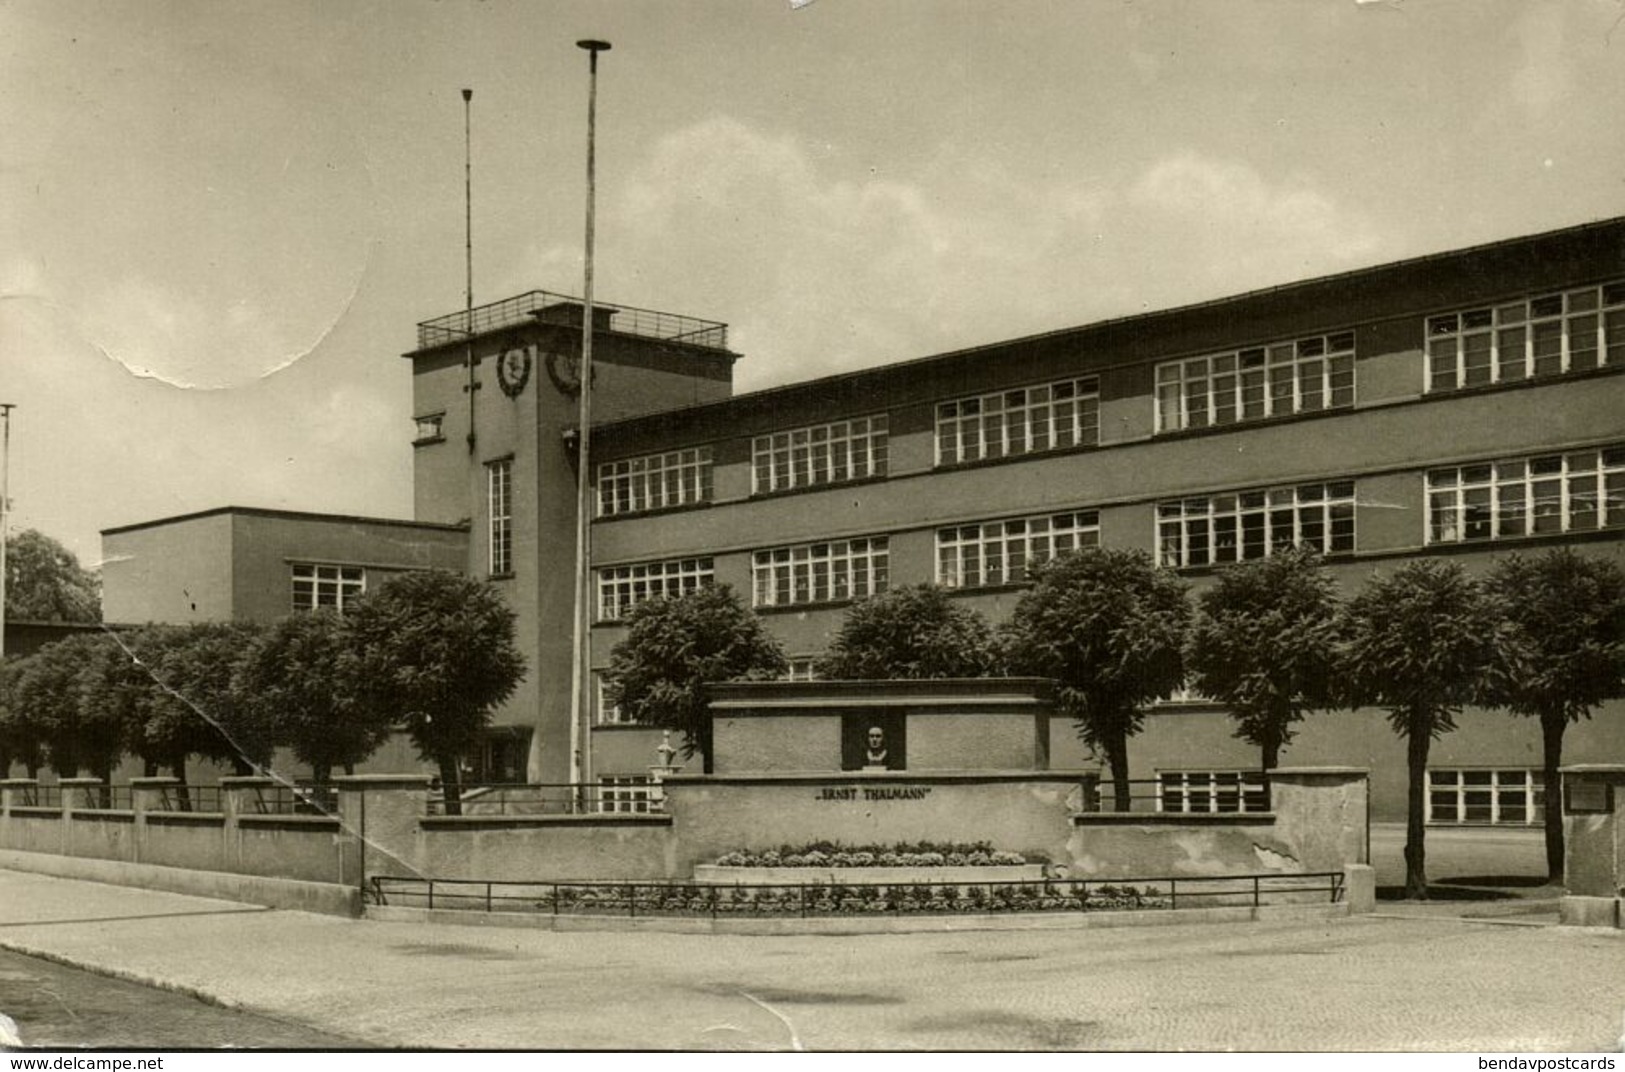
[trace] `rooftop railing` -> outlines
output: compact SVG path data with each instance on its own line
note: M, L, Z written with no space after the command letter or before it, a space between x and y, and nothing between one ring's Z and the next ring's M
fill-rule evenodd
M483 333L539 320L546 322L581 326L584 306L582 299L536 289L524 294L418 323L418 349L424 349L458 342ZM727 349L727 324L653 310L622 306L595 305L595 329L723 351Z

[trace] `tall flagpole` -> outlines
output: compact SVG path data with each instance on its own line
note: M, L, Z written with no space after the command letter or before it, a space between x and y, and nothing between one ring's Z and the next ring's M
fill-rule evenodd
M590 432L594 317L594 292L596 83L599 53L612 47L607 41L589 39L578 41L576 46L589 52L589 95L586 170L586 198L583 319L579 385L576 562L576 581L570 741L571 745L571 783L579 786L585 776L585 747L588 735L585 720L589 709L587 692L590 673L590 522L592 506L592 479L590 461Z
M465 336L465 363L467 368L468 420L467 446L471 453L475 448L476 442L475 423L476 401L475 361L473 342L474 331L472 314L473 308L472 216L471 157L471 107L472 89L464 88L461 92L465 107L465 263L466 275L464 332Z

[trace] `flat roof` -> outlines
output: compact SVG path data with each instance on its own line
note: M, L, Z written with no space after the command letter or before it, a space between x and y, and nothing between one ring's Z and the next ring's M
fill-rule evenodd
M465 523L424 522L408 519L384 518L232 505L228 505L194 512L137 522L101 529L101 534L105 536L219 515L234 514L302 521L322 521L339 523L377 525L413 528L435 531L467 532L470 526Z
M892 374L900 370L937 364L1018 345L1056 339L1104 329L1145 324L1267 297L1278 298L1328 285L1366 279L1436 263L1625 226L1625 216L1616 216L1530 235L1525 235L1407 258L1163 309L1117 317L888 363L770 387L721 399L608 421L594 427L601 433L724 410L729 406L754 404L781 395L816 391L829 385ZM1625 249L1621 249L1621 267L1625 271Z

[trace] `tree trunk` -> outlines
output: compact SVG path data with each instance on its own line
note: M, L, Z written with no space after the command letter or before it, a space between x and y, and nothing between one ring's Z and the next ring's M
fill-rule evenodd
M1541 717L1543 744L1544 819L1548 883L1561 884L1565 878L1565 849L1562 810L1562 796L1559 769L1561 765L1563 741L1567 720L1561 711L1543 713Z
M1132 810L1131 789L1129 782L1129 768L1126 750L1126 733L1115 732L1107 745L1107 751L1113 785L1114 801L1114 811L1127 812Z
M449 816L461 815L461 784L459 767L455 756L443 754L437 758L441 780L445 814Z
M312 765L312 780L315 785L324 786L330 782L332 769L330 764L322 763Z
M1426 788L1426 770L1431 738L1424 727L1413 724L1407 740L1408 768L1407 838L1404 853L1406 868L1405 898L1426 901L1429 897L1425 865L1425 833L1424 808Z
M1272 736L1264 741L1261 746L1261 770L1266 773L1275 769L1279 762L1280 743L1279 738Z

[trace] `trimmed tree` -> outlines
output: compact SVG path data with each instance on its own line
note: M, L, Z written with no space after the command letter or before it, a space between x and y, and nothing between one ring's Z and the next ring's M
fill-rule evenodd
M1456 728L1456 717L1463 706L1488 699L1487 679L1506 663L1500 612L1482 585L1451 561L1423 560L1408 564L1387 577L1373 578L1349 604L1343 679L1351 705L1387 707L1391 727L1407 744L1408 789L1405 897L1426 900L1424 800L1428 754L1432 741Z
M1187 657L1191 685L1202 694L1227 706L1236 725L1234 735L1260 749L1263 771L1272 770L1306 711L1332 706L1339 654L1340 620L1335 585L1314 551L1301 547L1224 568L1211 587L1200 594Z
M1559 773L1565 730L1607 700L1625 694L1625 570L1611 560L1583 556L1566 547L1531 558L1515 554L1499 561L1486 581L1506 616L1513 656L1508 673L1495 677L1491 700L1516 714L1539 719L1542 734L1545 795L1544 816L1548 876L1551 882L1561 882L1564 874L1564 844Z
M898 678L907 679L983 677L992 672L995 663L993 633L985 619L970 608L956 603L945 590L930 583L894 589L855 604L848 610L828 651L815 665L820 678L853 680Z
M1185 675L1183 653L1192 613L1185 584L1172 573L1158 568L1145 552L1091 548L1058 557L1031 570L1034 587L1023 595L1000 634L1009 671L1055 679L1060 705L1073 719L1083 740L1107 758L1113 782L1116 811L1130 810L1127 740L1142 728L1145 706L1181 686Z
M28 717L26 710L17 703L15 696L15 686L27 659L0 660L0 777L9 777L13 763L22 763L29 778L37 777L38 771L43 764L43 744L37 724Z
M685 758L700 754L709 770L712 744L706 690L711 683L741 680L773 680L783 677L788 665L778 643L765 629L756 615L742 604L728 585L703 586L676 599L654 599L635 606L626 619L628 634L612 651L607 686L611 696L633 720L682 734Z
M347 615L350 644L344 665L347 691L359 706L356 715L371 724L403 725L422 758L434 762L439 768L447 814L460 814L460 759L475 749L495 707L510 697L525 672L525 661L514 642L514 613L490 585L446 570L402 573L365 595Z
M112 770L126 750L126 729L117 716L96 704L86 703L80 683L83 675L94 663L105 638L94 635L77 635L46 645L23 661L15 689L15 703L36 727L48 761L59 777L75 777L83 768L104 782L110 781Z
M27 529L8 536L6 544L6 566L5 613L8 620L78 623L96 623L101 621L100 579L96 573L83 568L75 555L58 541L35 530Z
M234 670L256 640L263 627L246 622L201 622L178 628L150 659L143 655L151 674L143 705L143 732L183 782L186 757L194 755L230 764L237 775L248 775L269 765L273 749L273 728L254 713L232 685Z
M232 687L249 706L257 721L274 729L278 743L287 744L300 762L310 765L316 784L328 784L335 767L352 774L354 765L367 759L388 739L393 724L383 710L356 703L346 670L350 644L345 619L330 611L320 610L289 616L266 629L237 665Z

